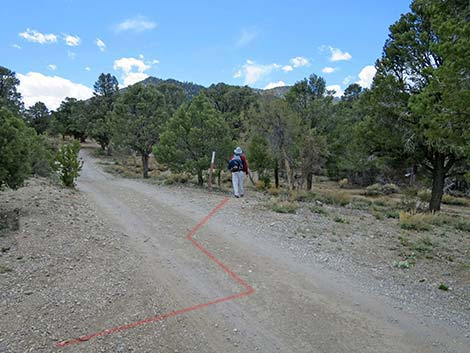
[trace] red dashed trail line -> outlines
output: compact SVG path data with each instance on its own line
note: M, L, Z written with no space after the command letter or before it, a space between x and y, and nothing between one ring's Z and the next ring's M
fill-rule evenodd
M245 291L230 296L217 299L208 302L195 305L157 316L151 317L135 322L107 329L76 338L70 339L57 343L55 347L64 347L88 341L94 338L107 335L137 327L143 325L159 321L182 314L193 311L213 305L225 302L250 295L255 292L253 288L232 271L210 252L194 239L193 237L197 231L207 223L210 219L213 216L228 203L229 198L225 197L220 203L193 228L187 233L186 238L198 249L208 257L208 259L215 263L234 280L243 287Z

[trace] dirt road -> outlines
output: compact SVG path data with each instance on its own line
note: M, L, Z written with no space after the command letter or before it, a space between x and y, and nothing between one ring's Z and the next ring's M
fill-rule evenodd
M382 299L367 295L339 276L293 258L269 240L269 234L260 236L244 225L243 219L231 217L230 208L243 208L243 202L233 199L221 209L196 233L195 238L229 268L252 286L255 291L252 295L209 306L164 320L119 332L119 338L128 342L126 346L132 348L132 342L146 343L138 351L156 352L155 347L166 347L167 351L192 352L465 352L465 344L445 328L422 323L415 318L389 307ZM245 289L185 238L188 231L205 217L224 197L220 195L162 189L141 182L113 177L103 173L91 158L87 157L78 188L86 193L99 207L108 221L128 235L125 240L131 243L132 255L139 259L137 276L141 276L142 288L127 288L131 294L121 312L106 313L107 329L128 323L127 317L133 317L133 307L139 307L141 315L133 321L153 317L155 308L162 314L242 292ZM102 326L103 318L95 317L97 325L90 325L90 333ZM155 333L155 325L165 325L165 331ZM101 340L114 340L118 338L112 334ZM154 302L145 312L144 302Z
M467 338L444 323L399 310L389 299L368 292L364 285L348 280L343 274L326 269L309 258L296 256L270 234L270 226L259 225L254 217L262 217L262 212L251 212L255 199L231 199L222 206L225 195L187 188L162 188L139 181L119 178L104 173L100 165L84 151L85 164L78 185L90 205L89 213L99 220L101 234L95 234L96 227L81 228L83 239L77 239L77 233L60 240L59 255L76 262L51 283L49 273L42 278L41 286L28 293L23 288L5 294L5 318L11 322L0 324L0 352L209 352L289 352L330 353L357 352L470 353ZM219 208L192 236L203 248L198 248L186 237L218 204ZM237 280L237 276L254 290L248 290ZM214 256L215 260L202 253L204 248ZM38 238L35 250L44 243ZM54 346L70 339L63 347ZM148 318L151 323L138 324ZM72 341L79 337L85 338L80 341Z

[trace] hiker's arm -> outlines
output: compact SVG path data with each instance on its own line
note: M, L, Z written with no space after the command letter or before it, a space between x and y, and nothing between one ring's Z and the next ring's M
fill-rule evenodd
M248 164L245 156L243 154L241 158L242 160L244 169L246 173L246 175L249 175Z

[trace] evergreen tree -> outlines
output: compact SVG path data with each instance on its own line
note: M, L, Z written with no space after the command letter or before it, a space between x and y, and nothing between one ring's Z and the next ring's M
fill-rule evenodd
M101 73L94 85L93 84L94 91L94 95L102 97L111 98L117 93L119 89L118 86L118 82L117 78L109 73L107 74Z
M382 57L377 64L377 72L373 86L373 98L376 108L374 123L377 133L387 130L386 134L393 137L390 144L385 140L381 149L382 153L390 152L399 154L405 152L429 171L432 178L432 193L429 209L433 211L439 211L442 198L445 178L453 174L457 164L469 158L470 134L470 112L468 104L469 92L467 78L470 74L468 56L470 52L470 39L469 7L468 2L459 1L415 0L411 5L411 12L403 15L397 22L390 27L390 35L385 45ZM399 144L396 137L402 140Z
M111 134L110 119L113 106L119 91L117 78L109 73L107 74L101 73L94 85L94 97L87 102L89 112L87 130L88 134L99 143L103 151L107 151L109 156L111 153L110 143L111 141Z
M232 149L232 145L227 124L218 111L214 109L211 103L204 94L200 94L189 103L182 106L171 118L166 126L164 131L161 136L161 141L156 147L154 151L157 161L167 165L174 171L186 171L197 175L199 185L203 185L203 171L209 169L212 151L216 151L218 167L225 166L225 162L229 155Z
M233 140L239 140L246 131L246 126L244 126L244 116L251 106L256 100L256 96L252 89L246 86L245 87L233 86L222 83L210 85L210 87L204 92L216 109L220 112L230 128L231 136Z
M25 113L25 118L29 126L34 128L38 134L43 134L49 127L51 118L51 114L46 106L43 102L38 102L31 106Z
M0 108L3 107L8 109L14 113L21 113L23 109L23 103L21 99L21 94L17 91L17 87L20 83L16 76L14 72L5 67L0 66Z
M115 105L112 116L112 128L113 140L116 145L130 148L141 156L143 168L143 177L148 179L148 173L149 169L148 164L149 156L152 151L153 146L159 141L160 134L168 117L164 96L154 86L145 86L140 84L136 84L127 88L126 92L119 96Z
M63 138L67 135L72 136L76 139L78 139L82 142L86 140L87 134L87 130L88 118L90 114L89 105L84 101L80 101L74 98L66 97L59 107L52 115L51 127L53 132L61 134Z
M36 135L34 129L28 128L22 119L10 111L5 108L0 108L0 188L6 185L11 188L15 189L22 185L24 181L31 172L31 154L33 153L32 146L34 144Z

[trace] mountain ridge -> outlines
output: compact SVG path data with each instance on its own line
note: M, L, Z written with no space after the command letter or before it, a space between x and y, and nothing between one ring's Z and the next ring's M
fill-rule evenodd
M146 85L158 86L162 84L172 84L182 89L186 95L187 99L191 100L201 92L208 88L202 85L188 81L181 81L174 79L163 79L151 76L150 76L145 79L136 83ZM261 89L248 87L256 93L267 96L284 97L289 90L293 86L284 86L268 89ZM242 87L244 86L232 85L227 84L229 86L238 87ZM125 88L121 90L121 91L125 91Z

